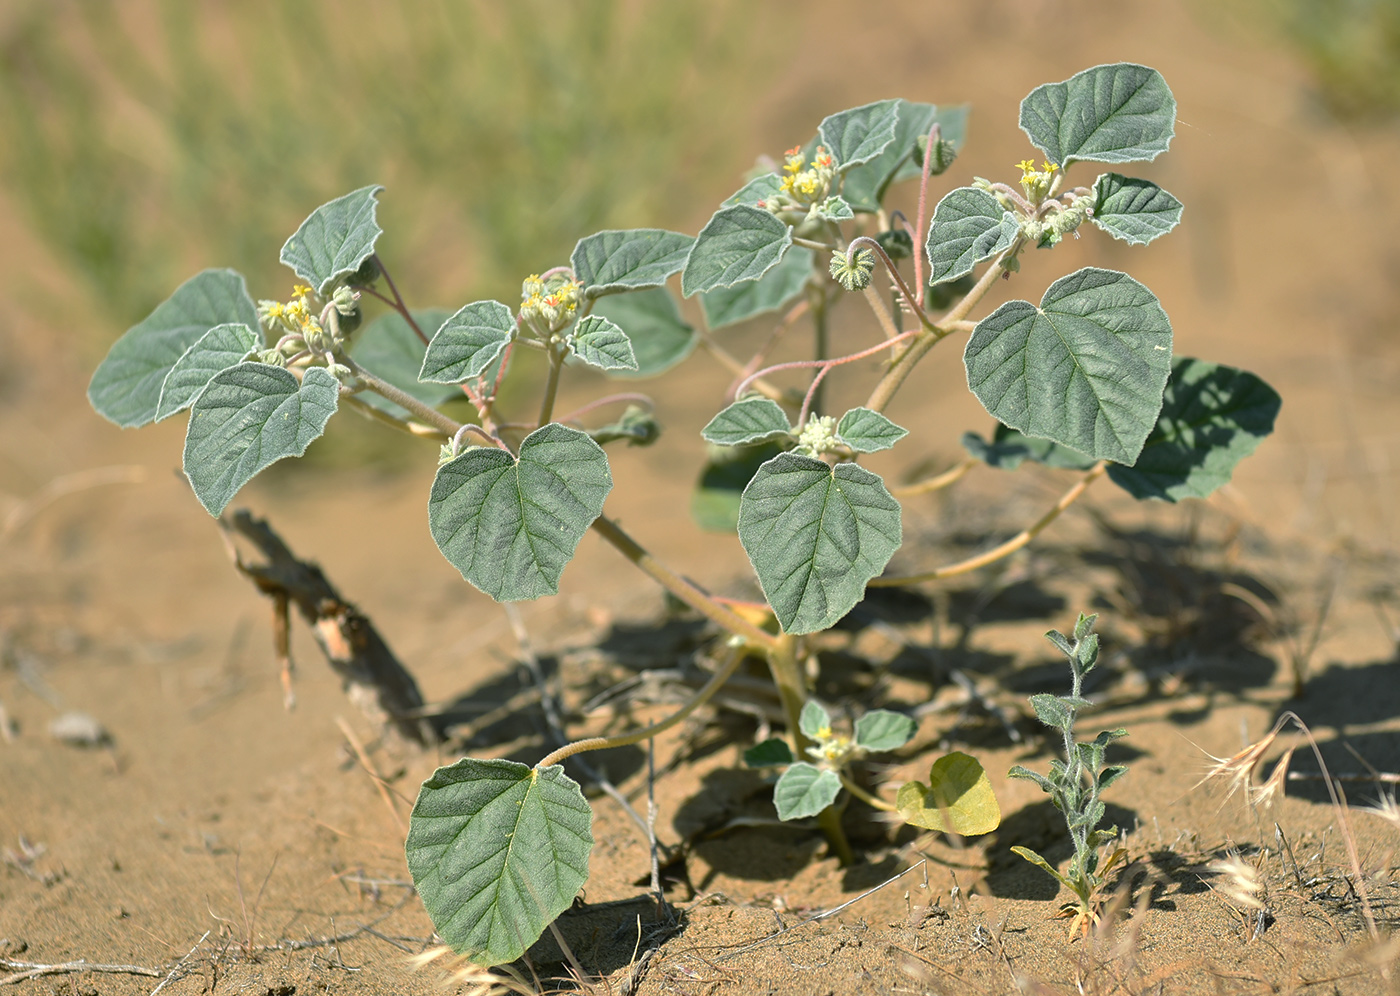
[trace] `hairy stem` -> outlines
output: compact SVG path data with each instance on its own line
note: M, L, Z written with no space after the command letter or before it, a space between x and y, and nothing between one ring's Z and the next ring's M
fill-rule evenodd
M399 418L372 405L353 395L342 395L340 401L371 420L379 422L418 438L433 439L440 442L444 442L451 438L442 429Z
M548 755L535 766L538 770L558 763L568 757L583 752L631 745L657 736L681 722L712 697L735 672L745 656L743 648L729 648L723 661L709 680L686 704L666 719L633 732L613 737L597 737L584 739L562 746Z
M461 424L392 384L378 377L357 364L346 355L337 358L352 370L366 387L421 419L427 424L449 436L455 435L461 428Z
M554 406L557 394L564 357L559 349L552 347L548 350L549 362L549 371L538 419L538 426L544 426L551 421Z
M426 346L431 341L415 320L399 292L389 272L378 255L374 254L372 258L389 287L393 295L395 308ZM380 295L376 294L382 300L386 300Z
M829 299L825 284L809 285L808 295L812 317L814 336L814 360L825 361L829 354L829 318L828 307ZM804 407L816 415L821 413L823 398L822 381L827 368L823 367L814 376Z
M839 773L839 777L844 788L854 796L873 808L887 812L898 812L897 806L868 792L857 784L854 780L844 773Z
M965 560L929 571L905 576L885 576L873 579L869 583L869 587L891 587L941 579L967 573L997 561L1024 547L1080 497L1089 486L1106 472L1107 462L1101 461L1089 470L1039 519L1032 525L1004 543L988 551Z
M922 273L923 247L918 240L928 238L924 233L926 214L927 193L931 172L932 153L941 138L941 124L934 122L927 137L922 167L916 218L914 264L915 282L918 287L917 296L917 304L922 309L926 288Z
M907 498L938 491L954 483L981 462L974 458L968 458L948 470L929 478L906 485L890 489L893 496L897 498Z
M689 581L676 574L658 561L609 518L600 517L592 523L592 529L677 598L721 627L758 649L770 650L777 645L778 639L718 602Z

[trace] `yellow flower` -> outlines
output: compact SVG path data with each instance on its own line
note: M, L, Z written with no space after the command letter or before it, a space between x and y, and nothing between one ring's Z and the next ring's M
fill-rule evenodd
M295 284L292 289L292 293L293 297L303 297L312 293L312 288L306 285L300 284Z
M1042 172L1049 174L1053 173L1058 169L1058 165L1047 161L1042 163Z
M1027 159L1019 162L1015 165L1022 171L1023 175L1031 174L1035 172L1035 165L1033 160Z

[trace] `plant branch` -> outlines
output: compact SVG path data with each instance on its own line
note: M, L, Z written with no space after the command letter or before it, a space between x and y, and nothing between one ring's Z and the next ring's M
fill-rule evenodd
M650 396L635 392L625 392L606 396L595 400L557 419L560 423L567 423L577 421L581 416L604 406L626 402L644 405L648 411L654 411L655 406L654 401Z
M862 788L852 779L844 773L838 773L842 785L851 794L873 808L887 812L897 812L898 810L896 806L868 792Z
M357 364L347 355L338 357L364 384L367 388L405 409L428 424L449 436L455 435L461 429L461 424L392 384L376 376Z
M847 249L848 255L859 249L871 249L878 255L912 313L925 329L931 330L936 326L924 312L922 306L905 281L892 260L876 240L868 236L859 236L852 240Z
M778 639L719 603L692 583L673 572L658 561L609 518L601 516L592 523L592 529L677 598L712 621L757 649L768 651L777 645Z
M365 417L396 429L418 438L434 439L441 442L451 438L442 429L399 418L374 406L351 394L342 396L340 400L342 404L346 404Z
M1001 545L971 558L926 572L905 576L886 576L873 579L869 582L869 587L890 587L936 580L968 573L1005 557L1025 546L1047 527L1078 499L1091 484L1105 473L1107 468L1107 461L1099 461L1039 519L1032 525Z
M914 264L915 282L918 287L917 302L921 311L924 302L926 287L922 274L923 248L917 240L927 238L923 233L926 215L927 190L931 174L932 154L941 138L941 124L934 122L927 137L923 161L916 218Z
M968 458L950 469L932 477L908 485L892 488L890 493L897 498L907 498L940 490L954 483L981 462L974 458Z
M552 347L548 350L549 364L549 372L537 422L539 426L544 426L551 421L560 379L560 375L563 365L563 354L556 348Z
M727 350L719 344L707 333L701 336L700 342L714 358L737 378L770 399L782 403L786 397L784 392L761 378L752 378L752 362L747 366L742 363ZM734 394L732 390L726 393Z
M394 296L394 305L397 310L425 345L429 345L430 339L422 330L406 305L396 286L389 272L376 252L372 257ZM382 300L386 300L380 295L376 294Z
M631 745L657 736L681 722L712 697L734 673L745 656L743 648L731 647L720 665L706 684L682 707L666 719L630 733L613 737L597 737L584 739L567 744L550 753L536 765L537 770L546 768L576 754L583 752Z

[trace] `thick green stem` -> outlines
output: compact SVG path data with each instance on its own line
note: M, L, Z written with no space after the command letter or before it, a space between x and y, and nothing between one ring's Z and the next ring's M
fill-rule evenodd
M553 410L557 394L564 356L560 349L552 347L548 349L549 365L549 371L538 419L538 425L543 426L550 422L553 414Z
M818 283L809 286L808 292L814 332L814 360L823 361L827 359L830 351L829 333L828 293L826 283ZM824 383L819 381L815 385L811 395L809 410L812 418L822 413L824 390ZM820 368L815 376L821 376Z

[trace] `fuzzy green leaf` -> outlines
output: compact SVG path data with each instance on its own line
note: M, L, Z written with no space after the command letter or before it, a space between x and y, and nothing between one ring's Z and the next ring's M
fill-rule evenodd
M1045 725L1062 730L1066 729L1071 724L1069 708L1056 696L1044 693L1030 696L1030 702L1039 720Z
M1033 850L1022 846L1012 846L1010 850L1029 862L1040 867L1066 886L1073 888L1072 883L1044 858Z
M587 433L552 422L532 432L521 444L518 461L504 450L492 447L470 448L438 469L429 497L429 528L441 552L469 582L498 601L531 600L558 592L558 580L586 530L599 515L613 483L604 451Z
M953 280L971 272L976 264L991 258L1009 247L1019 231L1019 225L1014 215L1003 208L992 194L974 187L962 187L954 190L943 197L937 206L926 238L925 249L930 266L929 283L935 284Z
M732 287L715 289L701 294L700 298L708 327L713 330L737 323L758 315L779 309L801 294L813 272L814 252L804 247L792 247L778 264L757 280L740 283Z
M763 465L742 494L738 534L766 596L786 632L800 634L826 629L843 617L862 598L867 581L881 573L902 540L901 509L877 475L846 462L833 467L821 461L785 452Z
M1080 612L1077 618L1073 633L1075 641L1084 640L1092 631L1092 629L1098 617L1097 614L1087 614Z
M736 533L742 500L742 493L762 465L782 451L782 447L773 441L750 446L734 447L713 446L690 500L691 517L703 531L718 533Z
M998 422L990 444L976 433L966 432L960 442L970 455L997 469L1014 470L1026 460L1057 468L1088 469L1095 461L1083 453L1045 439L1035 439Z
M1001 812L987 774L976 759L962 752L951 752L932 763L928 785L913 780L899 788L896 799L897 810L906 823L926 829L972 836L988 833L1000 826Z
M969 386L994 418L1030 436L1049 439L1094 457L1131 465L1138 457L1159 413L1171 362L1172 328L1153 292L1124 273L1086 267L1051 284L1038 307L1022 300L1005 303L976 326L964 353Z
M817 206L816 216L824 220L836 222L853 219L854 213L849 203L842 196L834 195L829 197Z
M957 146L962 144L966 129L967 107L963 105L940 109L935 105L898 99L898 117L894 140L877 157L845 172L841 188L842 195L856 211L874 211L879 208L889 187L893 182L920 175L919 165L915 161L916 146L921 136L926 137L933 123L939 123L943 140Z
M799 728L804 735L814 740L824 736L829 736L831 731L831 717L829 713L821 704L814 700L808 700L804 705L799 715Z
M863 407L848 410L840 420L837 427L837 433L845 444L857 453L869 453L889 449L908 434L908 430L894 423L882 414Z
M1134 465L1109 467L1109 478L1137 498L1153 498L1173 502L1188 498L1204 498L1231 480L1234 468L1271 433L1282 401L1267 383L1247 371L1184 357L1175 361L1159 417Z
M163 384L168 374L190 346L218 324L239 323L256 330L259 326L256 308L248 294L243 276L232 270L210 268L189 279L145 319L128 330L114 344L93 375L86 395L95 411L121 427L134 427L149 424L156 416Z
M682 277L682 291L685 296L758 279L780 261L792 243L792 229L767 211L744 205L720 209L700 232L687 258Z
M621 328L606 318L595 314L590 314L578 322L568 340L574 353L581 361L605 370L628 370L636 372L639 368L630 339Z
M355 333L349 356L366 369L433 408L450 399L463 396L455 385L419 382L419 377L427 347L401 315L391 311L373 320ZM419 327L430 337L452 314L444 309L425 309L412 312ZM369 390L356 395L364 402L399 416L408 415L404 409Z
M382 232L376 221L377 196L384 188L379 185L371 185L337 198L317 208L285 243L280 254L281 262L290 267L324 299L339 278L356 272L365 259L373 254L376 240Z
M1158 71L1139 65L1122 63L1095 67L1079 73L1063 82L1039 86L1021 102L1020 127L1049 160L1064 168L1079 160L1115 163L1149 160L1166 151L1174 134L1177 102Z
M1132 244L1147 244L1172 230L1180 222L1183 206L1174 196L1150 181L1126 177L1115 172L1100 175L1093 188L1094 206L1093 223L1114 237Z
M721 204L725 207L739 205L759 206L763 202L781 192L782 186L782 179L777 173L768 172L757 176L751 179L742 187Z
M586 430L589 436L599 443L604 444L619 440L626 440L630 446L648 446L657 441L663 429L654 414L641 406L629 404L623 413L615 422Z
M589 298L662 285L670 275L680 271L695 239L685 234L657 229L618 230L600 232L579 241L570 257L576 280L583 285L585 296Z
M1111 765L1104 768L1099 774L1098 780L1100 791L1107 788L1127 773L1127 767L1123 765Z
M516 761L463 759L437 770L422 786L411 816L405 851L413 882L439 934L457 953L484 967L511 962L523 954L553 920L569 907L587 879L592 845L592 812L579 787L558 764L538 771Z
M644 378L658 375L676 365L690 355L698 340L694 328L683 320L674 297L665 287L658 287L625 294L610 295L598 300L591 314L610 320L625 332L631 342L637 366L635 371L624 369L610 371L610 376L625 378Z
M868 162L881 154L895 140L901 100L887 99L839 112L824 119L819 127L818 134L819 140L831 154L838 169L846 169Z
M854 731L854 741L856 745L870 752L881 752L895 750L905 745L915 734L917 725L913 719L906 715L888 710L874 710L864 714L856 720Z
M224 370L213 377L192 405L183 458L184 471L201 503L213 515L218 517L240 488L265 467L286 457L302 455L337 409L340 383L326 370L317 366L307 369L301 382L284 368L248 361Z
M1055 795L1056 788L1049 779L1039 773L1020 765L1015 765L1008 772L1008 777L1034 781L1048 794Z
M727 446L746 445L780 438L789 435L792 431L787 414L777 403L766 397L749 397L731 404L716 415L701 431L703 438L712 443Z
M779 766L793 763L794 758L788 743L780 738L770 738L744 751L743 757L746 765L755 768Z
M159 421L189 407L198 395L216 374L247 359L261 344L261 337L247 326L239 323L216 325L193 343L173 366L162 385L154 420Z
M509 308L499 302L492 300L469 304L448 318L433 336L426 350L418 380L446 384L459 384L482 373L501 353L516 331L516 325Z
M779 818L784 821L800 819L816 816L834 802L841 789L839 777L835 772L819 769L808 762L795 762L783 772L774 788L774 802Z
M1075 654L1072 643L1065 637L1057 631L1052 630L1046 632L1044 635L1057 649L1067 657L1073 659Z

